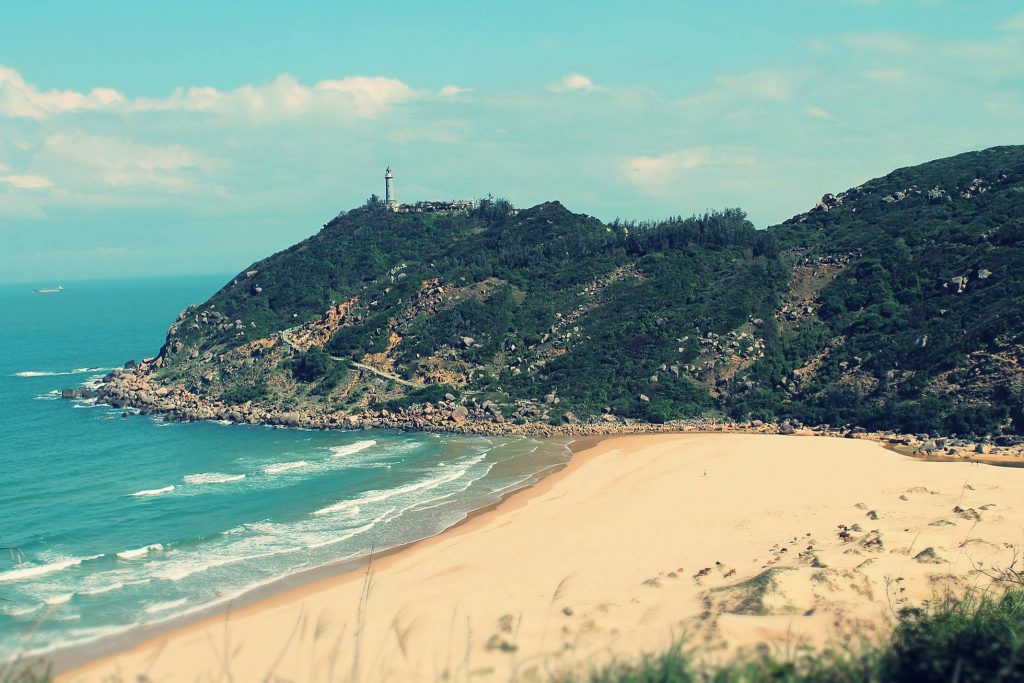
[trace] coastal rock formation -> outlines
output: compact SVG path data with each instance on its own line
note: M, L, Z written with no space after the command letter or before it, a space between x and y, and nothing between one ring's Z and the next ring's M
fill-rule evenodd
M437 214L397 213L370 206L342 213L306 241L246 268L208 301L180 312L157 356L109 376L100 392L108 402L181 419L211 419L330 428L382 427L537 434L663 430L705 423L798 434L801 424L835 425L844 434L895 432L922 457L982 455L996 437L1019 434L1024 420L1024 321L1016 303L1024 298L1024 240L1019 217L1024 209L1024 147L999 147L900 170L837 194L825 194L811 211L760 232L737 210L653 223L602 222L550 202L519 211L503 200L483 201L470 211ZM976 437L940 444L920 432Z

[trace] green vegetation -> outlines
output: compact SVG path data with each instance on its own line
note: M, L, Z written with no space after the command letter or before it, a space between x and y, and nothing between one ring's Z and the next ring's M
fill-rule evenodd
M763 654L739 659L722 666L703 666L695 661L694 653L680 644L660 655L646 658L639 663L608 666L585 679L590 683L709 683L773 681L791 683L872 683L876 682L907 683L949 682L976 683L1024 681L1024 632L1020 628L1024 615L1024 592L1012 591L1000 596L973 592L962 600L946 599L929 609L904 611L890 640L879 644L864 643L844 649L835 649L785 658L775 654ZM561 679L565 683L578 679Z
M1024 257L1024 147L1000 147L899 170L848 192L841 204L798 217L772 230L782 247L806 249L812 255L853 254L852 264L820 292L818 313L825 326L784 337L780 351L767 357L754 371L759 391L772 391L771 409L814 423L850 423L873 427L898 426L906 430L976 433L999 432L1013 414L1019 416L1024 400L1020 377L1011 378L1013 362L1001 363L997 358L1003 351L1018 357L1024 331L1024 278L1019 270ZM776 387L785 374L841 335L846 342L832 350L813 379L790 398ZM734 398L734 413L742 413L743 398ZM855 370L864 381L846 381ZM955 278L967 278L962 292ZM943 379L943 375L959 369L959 375Z
M390 411L396 411L407 408L413 405L429 403L435 404L445 399L447 394L457 397L461 396L459 391L453 387L441 384L435 384L411 392L403 397L389 401L383 406Z
M891 637L877 643L863 641L818 652L801 650L788 656L765 652L738 658L723 665L701 665L695 649L688 649L682 641L661 654L630 663L617 663L602 667L583 678L554 676L559 683L725 683L729 682L828 683L987 683L991 682L1010 683L1024 681L1024 593L1018 588L1003 593L969 592L963 599L938 599L928 608L903 610ZM20 661L0 666L0 681L12 683L44 683L51 680L45 661L34 666Z
M659 422L710 414L746 419L782 420L966 434L1024 431L1024 243L1024 147L1000 147L902 169L836 196L826 195L818 208L767 230L756 230L738 208L657 222L602 222L550 202L517 212L505 199L484 198L471 212L451 214L398 214L386 210L377 198L328 222L317 235L247 268L175 330L173 342L192 352L171 357L163 372L170 380L229 349L312 320L340 302L355 301L348 320L325 345L275 366L310 386L309 396L327 396L346 376L345 361L387 351L395 373L410 379L441 368L441 381L493 396L500 403L557 395L559 403L547 416L555 420L568 410L584 418L609 411L618 416ZM397 385L385 391L359 385L345 401L373 394L377 403L406 400L410 393ZM233 376L252 384L256 373L246 372Z

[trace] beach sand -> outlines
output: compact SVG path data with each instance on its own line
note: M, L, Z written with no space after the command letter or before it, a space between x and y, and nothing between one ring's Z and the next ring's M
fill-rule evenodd
M375 559L368 568L305 584L227 614L185 625L128 650L62 674L58 681L135 681L141 673L153 681L279 680L444 681L542 680L555 671L585 670L614 656L624 660L659 651L684 634L711 659L724 659L743 648L770 647L781 653L846 641L852 632L874 638L884 633L896 609L971 585L988 586L991 568L1006 565L1024 540L1024 469L918 461L864 440L748 434L687 434L612 437L589 444L565 469L442 534Z

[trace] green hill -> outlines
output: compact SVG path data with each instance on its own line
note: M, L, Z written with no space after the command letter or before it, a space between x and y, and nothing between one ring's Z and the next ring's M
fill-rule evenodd
M207 302L181 313L155 363L155 376L165 384L233 403L344 414L405 407L469 394L497 420L639 419L656 422L708 414L961 433L1020 432L1024 423L1024 274L1024 147L1001 147L906 168L821 201L813 210L766 230L756 230L738 209L652 223L605 223L550 202L519 211L503 200L482 200L472 212L457 214L397 214L375 203L338 215L313 237L247 268Z

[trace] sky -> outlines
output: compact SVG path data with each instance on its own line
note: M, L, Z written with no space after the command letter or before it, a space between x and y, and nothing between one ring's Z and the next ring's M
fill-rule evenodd
M739 205L762 228L810 208L825 192L837 192L902 166L994 145L1024 143L1024 6L1017 0L687 0L460 2L215 2L13 0L5 3L0 24L0 281L50 284L78 279L235 272L314 233L331 217L382 192L384 168L392 165L398 201L502 196L523 207L551 199L604 220L659 218Z

